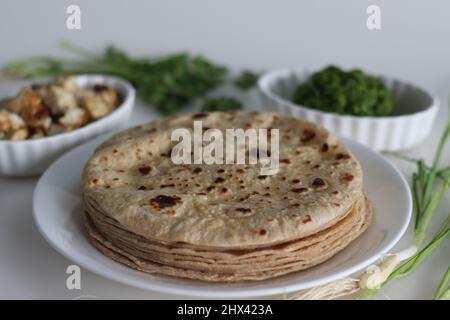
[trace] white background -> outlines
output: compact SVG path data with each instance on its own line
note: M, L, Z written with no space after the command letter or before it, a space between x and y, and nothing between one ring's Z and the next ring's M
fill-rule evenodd
M430 159L447 115L447 103L450 87L450 2L446 0L420 1L375 1L357 0L335 1L238 0L216 1L208 0L104 1L50 1L1 0L0 5L0 65L32 55L60 55L65 53L57 46L61 40L68 40L94 51L99 51L107 45L113 43L134 55L149 55L181 50L204 54L213 60L227 65L236 70L247 67L265 70L282 67L314 69L330 63L335 63L343 67L359 67L369 71L407 80L428 89L441 100L441 109L435 129L427 141L406 154ZM31 197L37 178L13 179L0 178L0 298L74 298L81 295L92 295L102 298L166 298L170 296L139 290L109 281L84 271L81 291L70 291L65 288L65 269L70 263L48 246L38 233L31 218ZM449 263L450 247L447 243L407 279L398 280L388 286L380 298L430 298ZM78 31L66 30L66 9L69 4L79 4L82 12L82 29ZM366 7L374 3L381 7L382 31L369 31L366 27ZM154 114L139 104L133 121L143 122ZM447 194L438 213L437 221L450 212L450 200ZM402 163L396 162L406 174L412 168ZM402 249L408 242L408 235L397 248ZM448 151L444 159L446 166L450 164Z

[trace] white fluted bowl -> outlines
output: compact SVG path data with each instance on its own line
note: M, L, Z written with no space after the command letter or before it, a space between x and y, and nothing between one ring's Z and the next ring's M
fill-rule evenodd
M268 72L257 81L263 102L261 107L267 111L275 111L288 116L303 118L316 123L339 135L353 139L375 150L387 150L394 151L407 149L422 142L431 131L438 109L438 101L434 96L415 86L401 81L381 77L395 99L395 111L392 116L382 117L377 117L342 115L313 109L295 104L292 100L293 93L297 85L307 80L312 72L300 72L285 69Z
M9 176L26 176L39 174L45 170L52 162L69 149L103 133L125 127L134 105L135 95L135 91L132 85L126 81L117 77L102 75L80 75L76 77L77 84L81 87L90 86L97 84L102 84L117 90L121 96L122 102L112 113L102 118L75 130L52 136L35 139L16 141L0 140L0 175ZM22 88L17 87L17 92Z

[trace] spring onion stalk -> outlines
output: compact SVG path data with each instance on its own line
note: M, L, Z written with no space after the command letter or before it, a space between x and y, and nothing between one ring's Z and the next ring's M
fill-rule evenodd
M450 281L450 266L449 266L438 288L434 297L434 299L439 300L449 300L450 298L450 289L449 285Z
M434 181L436 177L436 172L438 171L438 167L440 163L445 144L450 134L450 118L448 122L448 123L440 140L437 151L435 155L433 163L430 174L427 179L425 187L424 200L428 202L434 185Z
M445 241L450 234L450 213L440 229L429 243L425 247L412 257L400 263L389 276L383 284L377 289L369 290L365 298L369 299L373 298L378 291L385 285L390 281L398 278L403 277L414 271L426 258ZM447 293L442 289L438 289L437 296L439 293L439 297L443 296ZM444 278L443 282L446 280Z
M447 187L448 186L447 182L443 182L441 186L434 194L432 198L426 207L422 215L421 221L419 221L418 226L416 230L416 245L419 246L421 245L425 238L428 225L435 210L441 198L442 194Z
M395 270L391 274L388 278L387 281L391 280L396 278L405 276L416 269L425 258L433 251L443 243L450 233L450 213L440 229L428 244L414 256L399 264Z
M389 155L399 159L404 160L408 162L416 164L420 169L418 169L418 172L412 174L417 175L419 179L419 172L420 174L420 180L423 185L424 182L425 172L428 172L432 170L431 168L425 165L423 160L420 160L406 156L396 152L384 151L383 150L383 154ZM437 171L436 176L442 180L448 180L449 177L450 179L450 167L446 167Z
M434 157L433 163L431 167L427 167L423 160L418 160L414 159L394 153L386 153L402 159L416 163L417 171L412 177L412 191L415 211L415 223L414 228L416 237L415 242L418 247L422 244L425 238L429 223L437 206L439 203L443 193L450 185L450 166L439 170L439 166L446 143L450 135L450 118L440 139L438 147ZM437 176L441 181L441 185L435 191L435 184Z
M450 117L448 122L440 139L437 150L434 156L433 163L431 167L426 166L424 160L413 159L396 153L386 153L396 157L416 164L416 171L412 176L412 190L415 218L414 228L415 234L415 247L420 248L425 240L429 224L444 193L450 186L450 167L439 168L445 146L450 134ZM450 215L448 215L441 229L432 239L428 244L415 255L399 264L381 285L380 288L393 279L404 277L417 268L426 257L443 243L450 233ZM450 271L447 271L435 295L435 299L442 299L449 298L450 294L450 289L447 288L450 275ZM379 288L370 290L365 298L371 298L378 292ZM440 178L440 184L436 185L436 178Z

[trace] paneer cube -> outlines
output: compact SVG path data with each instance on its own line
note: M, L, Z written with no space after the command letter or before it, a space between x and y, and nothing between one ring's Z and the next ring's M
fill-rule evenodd
M26 139L28 135L28 131L26 127L25 123L21 117L13 113L3 109L4 110L0 110L0 139L17 140L22 140Z
M64 128L69 130L81 127L82 126L89 121L89 117L86 111L82 109L77 107L78 108L72 108L67 110L65 114L60 118L59 119L59 124L61 124Z
M57 117L65 114L68 110L72 109L77 108L77 102L74 94L67 90L62 87L54 85L49 85L43 97L45 104L49 109L52 115Z
M119 98L116 91L108 88L103 89L95 91L87 90L82 90L78 96L80 104L88 113L90 117L94 120L101 118L111 113L115 109L119 102Z
M69 76L67 77L59 77L55 79L54 84L55 84L60 87L61 87L66 90L73 94L75 94L79 89L78 84L77 86L76 78L73 76Z
M30 127L30 128L42 130L45 132L47 131L52 123L52 119L50 118L48 109L44 107L40 95L36 92L30 89L24 89L11 101L10 106L11 110L22 118L26 125Z

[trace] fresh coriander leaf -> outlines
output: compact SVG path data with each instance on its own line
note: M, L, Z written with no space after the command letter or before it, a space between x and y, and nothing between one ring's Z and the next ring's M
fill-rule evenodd
M248 90L256 86L260 74L254 72L249 70L245 70L241 72L239 76L238 76L234 79L233 84L238 88L242 90Z
M235 98L227 97L217 97L215 98L206 98L201 108L201 111L205 112L224 111L233 111L242 109L242 105L240 101L236 100Z

